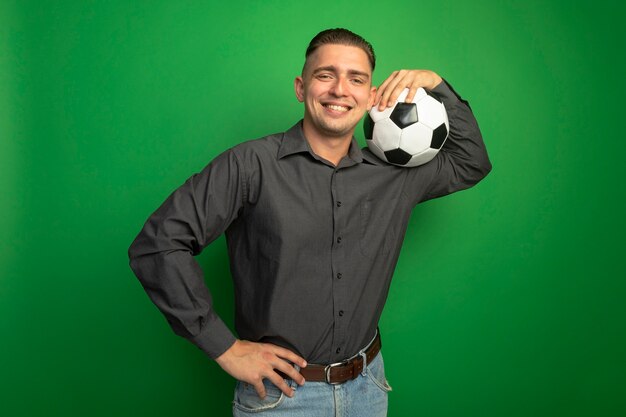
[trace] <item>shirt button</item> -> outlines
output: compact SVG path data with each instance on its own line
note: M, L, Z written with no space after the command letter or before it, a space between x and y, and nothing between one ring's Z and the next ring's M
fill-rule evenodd
M342 273L337 273L336 275L337 279L341 279L342 277Z
M336 353L339 354L341 350L341 349L339 346L336 350Z
M341 243L342 238L341 237L337 237L337 243Z
M336 207L341 207L342 203L341 201L337 201L336 205L338 206Z
M345 311L341 310L339 312L339 316L343 316L344 312Z

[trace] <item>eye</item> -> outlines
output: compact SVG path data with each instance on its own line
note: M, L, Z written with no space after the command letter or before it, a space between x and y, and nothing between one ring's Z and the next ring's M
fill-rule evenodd
M353 79L352 78L352 83L358 85L362 85L366 82L364 80L357 78Z
M328 80L332 79L332 77L331 75L326 73L322 73L317 75L316 78L320 80Z

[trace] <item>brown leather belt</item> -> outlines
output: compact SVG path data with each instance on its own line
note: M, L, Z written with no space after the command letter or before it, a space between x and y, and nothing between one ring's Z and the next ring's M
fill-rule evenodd
M305 368L301 368L299 372L304 377L306 381L326 382L330 384L340 384L350 380L354 379L362 372L364 363L362 355L358 355L350 359L341 362L325 365L308 364ZM365 350L366 361L368 364L374 359L381 349L381 341L379 331L375 338ZM278 370L277 371L284 379L292 379Z

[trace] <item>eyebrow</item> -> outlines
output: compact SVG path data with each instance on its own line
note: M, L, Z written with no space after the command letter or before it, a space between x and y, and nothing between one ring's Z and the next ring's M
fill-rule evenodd
M321 72L328 71L332 72L337 73L338 71L336 67L331 65L331 66L318 67L313 71L313 75L317 74ZM370 78L370 75L366 72L350 69L352 70L348 70L348 74L351 75L356 75L364 77L368 79Z

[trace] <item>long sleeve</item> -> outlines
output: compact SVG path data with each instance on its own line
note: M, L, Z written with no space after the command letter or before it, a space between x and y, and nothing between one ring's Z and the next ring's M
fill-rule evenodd
M187 180L183 185L172 193L167 199L148 219L128 250L131 267L151 299L164 315L175 333L190 340L212 358L218 357L234 343L235 337L213 310L211 295L205 284L203 272L194 257L226 230L241 210L246 196L245 177L233 151L226 151L213 160L207 167Z
M431 91L441 98L448 114L450 129L449 136L441 150L433 160L415 169L409 169L407 185L408 189L407 194L413 196L413 204L439 197L468 188L476 184L490 172L492 167L476 120L467 102L459 97L445 80Z

